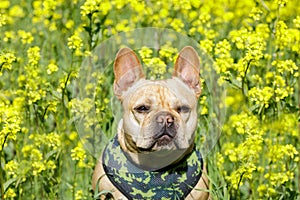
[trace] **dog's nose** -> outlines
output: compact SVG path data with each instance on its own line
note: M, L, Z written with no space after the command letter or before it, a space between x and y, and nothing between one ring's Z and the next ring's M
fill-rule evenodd
M159 124L163 126L170 127L174 122L174 117L170 114L165 112L157 116L156 120Z

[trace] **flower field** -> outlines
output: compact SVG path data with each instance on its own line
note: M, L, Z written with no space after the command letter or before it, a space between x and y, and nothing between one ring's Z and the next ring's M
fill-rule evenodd
M199 101L199 134L196 139L196 144L200 146L211 138L208 130L212 119L220 119L212 143L205 158L210 184L210 192L213 199L300 199L300 168L299 161L300 133L299 114L300 82L300 1L296 0L224 0L125 1L117 0L0 0L0 195L2 199L93 199L98 195L91 192L91 176L100 151L105 143L115 134L116 126L121 114L120 106L113 95L112 88L113 79L112 62L117 50L104 49L110 59L105 70L95 70L91 74L86 67L94 63L100 66L98 47L108 41L117 43L119 33L129 33L133 30L142 30L148 27L155 27L178 33L195 41L201 58L208 57L210 62L203 60L203 68L207 67L216 74L214 87L223 88L226 94L222 96L214 96L205 76L203 77L203 91ZM134 49L141 59L148 73L149 78L164 78L180 49L175 44L166 40L166 44L157 48L142 46L138 49ZM128 41L128 47L146 39L137 34ZM81 84L83 74L88 74L95 84ZM223 112L221 120L213 107L217 106ZM79 86L85 92L82 99L77 90ZM218 105L210 104L215 99L221 99Z

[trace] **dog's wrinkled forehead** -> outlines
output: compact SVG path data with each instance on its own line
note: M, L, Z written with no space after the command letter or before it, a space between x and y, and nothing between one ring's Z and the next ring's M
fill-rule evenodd
M156 81L148 80L140 80L126 91L124 94L125 99L126 99L131 102L132 97L145 96L149 96L153 95L163 97L180 99L181 101L192 102L196 104L197 100L197 99L193 91L185 84L179 79L173 77L172 79L160 80L154 80Z

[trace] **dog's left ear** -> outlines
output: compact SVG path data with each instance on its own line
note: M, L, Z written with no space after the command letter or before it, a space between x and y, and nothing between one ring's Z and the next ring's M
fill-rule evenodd
M179 78L186 84L194 91L197 98L199 97L201 93L200 76L200 62L199 57L197 53L194 48L190 46L185 46L180 52L175 63L173 76Z

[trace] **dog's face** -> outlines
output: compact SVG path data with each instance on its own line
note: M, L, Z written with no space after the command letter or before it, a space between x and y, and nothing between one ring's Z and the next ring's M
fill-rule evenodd
M145 79L143 74L142 67L135 53L130 48L124 48L119 51L116 57L114 68L115 77L114 90L117 97L121 100L124 112L123 119L122 131L119 133L124 140L121 144L122 148L132 152L148 152L170 150L181 150L188 149L194 141L194 133L197 123L197 99L200 95L199 68L200 63L197 52L191 47L185 47L179 54L175 64L173 77L170 79L153 81Z

